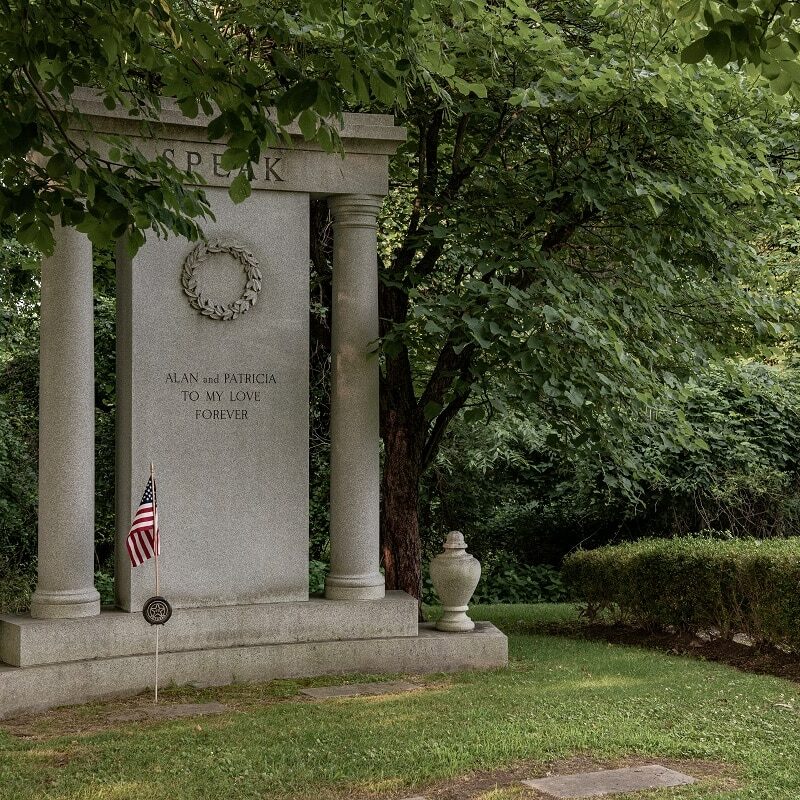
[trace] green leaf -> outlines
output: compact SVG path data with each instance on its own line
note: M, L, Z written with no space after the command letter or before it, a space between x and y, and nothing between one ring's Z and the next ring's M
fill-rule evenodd
M315 80L305 79L290 88L283 96L279 98L277 103L279 122L286 124L295 118L300 112L313 106L319 95L319 83Z
M701 0L687 0L678 10L676 14L677 19L684 21L690 21L696 18L700 12Z
M778 77L781 73L781 63L775 60L763 60L761 66L761 71L763 76L769 80L772 80Z
M706 49L706 43L704 39L698 39L682 50L681 61L688 64L697 63L703 60L707 52Z
M317 130L317 114L309 109L306 109L300 114L298 123L304 138L307 141L311 141L316 136Z
M790 74L784 71L775 79L770 82L770 86L775 93L782 96L788 92L792 85L792 78Z
M487 98L487 89L485 85L481 83L470 83L470 88L478 98L485 99Z
M429 421L433 419L440 413L442 409L442 405L438 403L432 401L427 403L424 409L424 413L425 419Z
M229 188L229 195L234 203L240 203L249 197L252 191L250 183L245 172L241 171L233 180Z
M789 76L794 84L800 84L800 62L794 60L782 62L782 70Z
M57 153L49 159L46 168L47 173L52 179L57 179L63 176L70 168L73 162L63 153Z
M730 40L727 34L719 30L712 30L706 35L705 40L706 51L712 58L716 66L723 67L729 62L731 54Z
M485 409L481 406L472 408L466 410L463 415L464 421L468 423L482 421L485 417Z
M579 391L576 387L572 386L566 394L567 397L574 406L580 407L584 404L585 398L584 394Z
M222 169L228 171L238 169L248 163L249 159L249 155L247 151L243 149L232 148L228 148L222 155L219 162Z

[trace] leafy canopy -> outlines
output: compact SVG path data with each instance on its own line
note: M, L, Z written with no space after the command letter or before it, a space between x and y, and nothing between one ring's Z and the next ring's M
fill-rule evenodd
M781 95L791 92L795 99L800 99L800 31L797 24L800 17L800 2L776 0L689 0L681 3L671 0L668 4L675 10L676 18L681 22L693 23L702 35L697 34L695 39L682 50L682 58L685 63L698 63L708 55L719 68L731 62L748 65L749 75L762 77L768 81L775 92Z
M631 414L647 414L664 403L681 403L684 383L708 360L754 348L758 340L783 336L795 314L792 298L779 293L761 247L764 240L798 216L794 191L795 121L788 103L737 72L723 72L710 65L680 65L675 56L688 38L658 7L621 2L552 4L541 10L509 0L458 26L445 42L461 78L447 106L424 86L413 94L403 119L409 130L408 146L394 163L395 188L385 222L383 306L386 402L412 409L425 428L427 458L435 452L436 439L460 408L477 420L488 410L502 414L509 399L537 408L573 431L591 429L602 414L611 421L606 435L623 436ZM684 442L695 441L690 426L682 425ZM397 399L410 384L415 396Z
M210 3L179 0L63 0L0 0L0 222L13 225L18 242L52 250L52 216L81 229L101 246L128 231L133 249L142 243L145 229L197 236L196 219L210 211L201 191L184 185L186 177L165 158L147 158L129 142L116 138L107 154L88 147L68 132L68 114L75 115L74 90L79 86L95 87L106 105L145 123L157 119L163 96L174 97L186 116L209 115L208 136L227 143L224 168L240 171L230 195L238 201L250 194L246 165L285 137L287 126L296 121L303 135L332 150L336 145L335 121L344 107L380 100L388 104L403 101L406 78L426 79L413 38L422 18L430 19L430 5L422 0L405 0L392 4L345 2L260 3L249 0Z

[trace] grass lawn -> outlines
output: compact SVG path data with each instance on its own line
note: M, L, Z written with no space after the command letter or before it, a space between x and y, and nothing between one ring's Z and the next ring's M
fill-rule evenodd
M169 721L109 724L108 707L98 704L44 716L30 722L27 739L0 729L0 799L5 800L167 800L374 797L397 798L435 788L445 791L445 781L497 770L499 789L487 785L471 795L486 800L514 800L534 796L509 783L508 776L537 777L548 764L569 758L610 766L640 757L663 763L698 760L697 773L707 775L698 785L659 792L657 798L745 798L798 800L800 796L800 686L778 679L741 673L727 667L633 648L538 635L536 625L573 616L570 606L507 606L475 609L474 618L490 619L511 635L511 666L504 671L423 677L421 691L395 695L314 701L294 697L299 686L363 681L365 676L307 681L279 681L259 686L165 692L165 700L220 701L233 707L227 714Z

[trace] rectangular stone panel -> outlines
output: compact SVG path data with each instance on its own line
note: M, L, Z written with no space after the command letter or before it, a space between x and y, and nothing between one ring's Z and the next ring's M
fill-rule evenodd
M611 770L604 770L523 781L527 785L552 798L582 798L599 797L650 789L674 787L694 783L695 778L656 764Z
M155 465L162 541L161 592L176 608L301 600L308 598L308 433L309 195L302 193L255 192L245 203L234 205L224 188L209 187L207 192L216 220L203 223L212 252L195 251L196 244L179 237L150 237L131 262L123 253L118 260L117 601L126 610L139 610L147 597L155 593L153 561L132 569L124 545L133 511L142 496L151 460ZM248 259L262 274L255 305L233 319L211 319L192 306L181 282L185 263L191 258L185 274L196 303L212 311L214 303L227 308L246 292Z

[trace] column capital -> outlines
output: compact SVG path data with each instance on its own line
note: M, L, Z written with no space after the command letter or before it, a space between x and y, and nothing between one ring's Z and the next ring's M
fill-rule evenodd
M334 219L334 224L339 227L377 228L377 215L381 209L383 198L376 195L347 194L343 195L335 195L328 198L328 204Z

